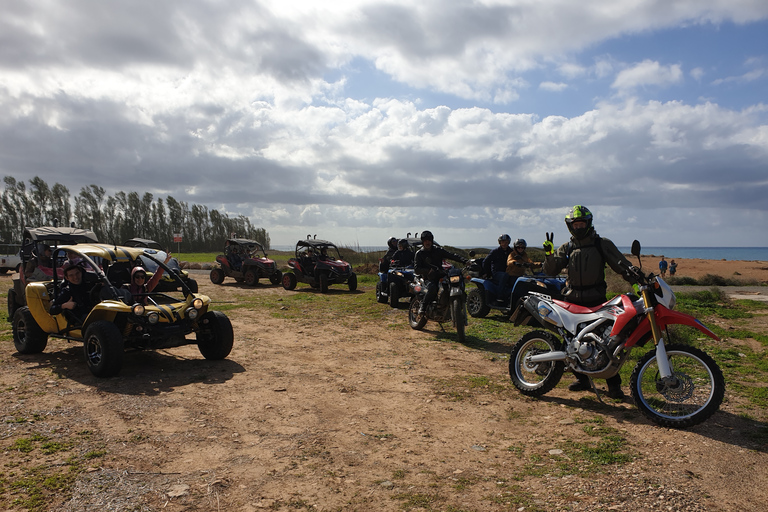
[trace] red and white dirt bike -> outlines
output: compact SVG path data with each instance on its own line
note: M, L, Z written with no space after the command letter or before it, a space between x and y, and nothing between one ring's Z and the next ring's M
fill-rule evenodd
M658 276L644 273L635 266L625 269L638 286L641 297L630 294L620 295L597 307L588 308L552 299L549 295L530 293L512 316L516 325L525 324L533 318L553 332L538 330L526 334L515 344L510 357L509 372L514 385L526 396L540 396L548 392L558 383L566 369L580 372L592 378L608 378L618 373L632 349L652 341L656 348L647 352L637 363L630 378L631 394L636 405L647 418L665 427L684 428L701 423L717 411L724 397L725 385L721 370L711 357L695 347L670 343L668 325L679 324L694 327L715 340L720 339L693 316L674 311L675 297L670 287ZM635 240L631 251L639 260L640 244Z

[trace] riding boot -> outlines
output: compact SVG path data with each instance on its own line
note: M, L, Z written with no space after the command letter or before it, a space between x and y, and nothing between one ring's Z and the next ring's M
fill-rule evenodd
M569 391L586 391L592 389L589 379L586 375L579 373L573 372L577 380L568 386Z
M625 395L621 387L621 376L618 374L605 380L608 386L607 396L614 399L623 399Z

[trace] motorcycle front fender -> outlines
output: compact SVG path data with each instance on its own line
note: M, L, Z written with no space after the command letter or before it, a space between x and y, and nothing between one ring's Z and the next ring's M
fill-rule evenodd
M450 290L450 297L454 297L463 295L463 290L458 286L452 286Z
M671 310L661 305L656 305L654 311L655 317L660 329L663 330L669 325L685 325L696 328L704 334L717 341L721 341L719 337L694 317L684 313ZM651 331L651 326L648 319L644 318L635 330L628 338L625 344L627 348L631 347L649 335Z

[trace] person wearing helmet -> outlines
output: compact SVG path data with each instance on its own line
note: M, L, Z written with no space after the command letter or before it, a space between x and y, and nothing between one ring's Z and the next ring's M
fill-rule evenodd
M88 286L85 282L85 269L79 264L71 260L67 260L62 267L63 273L66 283L62 287L58 295L51 304L49 311L51 315L63 314L78 325L82 324L93 306L90 296Z
M130 292L134 302L139 303L146 304L147 300L147 294L153 291L159 282L164 272L164 268L158 265L157 269L153 276L147 282L147 271L141 266L135 266L131 272L131 282L123 287ZM172 258L170 251L164 262L167 264Z
M386 274L390 266L390 263L395 253L398 249L398 242L396 237L390 237L387 241L387 251L384 255L380 260L379 265L379 272Z
M542 263L536 263L531 260L526 251L527 247L527 242L523 239L518 239L513 243L513 248L507 259L506 273L510 276L510 284L513 285L517 278L525 274L526 265L540 267Z
M483 273L491 279L498 285L503 288L507 285L507 275L506 270L508 257L513 252L510 246L511 240L510 234L503 234L498 237L499 246L490 252L483 262Z
M593 216L589 209L582 205L577 205L570 209L564 220L571 235L570 240L555 250L553 243L554 234L547 233L547 241L544 242L545 258L542 270L548 275L555 275L567 268L567 279L562 292L564 301L587 307L598 306L606 301L607 285L605 279L605 267L606 263L617 273L629 281L622 266L631 267L630 263L610 240L597 235L593 226ZM623 398L624 394L621 388L621 377L617 375L607 379L609 398ZM568 386L570 391L590 390L591 386L588 377L582 374L576 373L577 381Z
M423 315L426 305L434 301L437 295L439 279L444 275L442 264L443 260L447 259L460 262L465 265L469 260L459 255L446 250L434 243L434 236L430 231L426 230L421 233L420 238L422 242L422 247L416 254L414 260L415 274L422 276L425 281L425 294L424 299L420 304L418 314Z
M391 267L406 267L413 264L414 259L414 255L410 248L410 245L406 239L402 239L398 241L398 250L394 254L391 260Z

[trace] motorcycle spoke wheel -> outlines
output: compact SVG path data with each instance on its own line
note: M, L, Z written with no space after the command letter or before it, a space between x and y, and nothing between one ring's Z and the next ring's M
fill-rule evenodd
M631 377L630 385L634 401L639 410L649 419L662 426L674 428L685 428L701 423L717 411L723 399L725 387L724 379L721 371L713 359L701 350L683 345L668 345L666 350L673 376L670 382L665 382L660 378L655 349L650 351L637 363Z
M514 346L510 355L509 371L512 382L521 393L528 396L541 396L555 387L560 380L564 371L564 363L560 361L533 363L528 360L529 356L560 350L559 340L551 333L544 331L533 331L523 336Z

